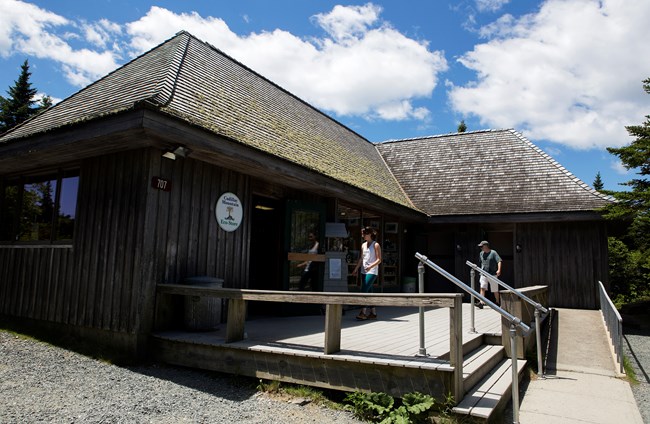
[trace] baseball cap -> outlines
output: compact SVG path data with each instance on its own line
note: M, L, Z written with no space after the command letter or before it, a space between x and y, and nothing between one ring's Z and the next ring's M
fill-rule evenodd
M489 246L489 242L484 240L485 241L481 241L478 245L478 247L481 247L485 245Z

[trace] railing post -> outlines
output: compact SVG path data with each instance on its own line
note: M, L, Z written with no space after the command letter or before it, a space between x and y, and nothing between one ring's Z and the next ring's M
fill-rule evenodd
M511 364L512 372L512 393L513 415L513 420L514 424L519 424L519 389L518 370L517 337L517 333L515 325L511 324L509 332L511 341Z
M450 309L450 365L454 368L453 377L453 389L454 403L457 404L461 401L464 395L463 374L463 351L462 328L462 297L458 296L454 298L454 307Z
M543 367L543 363L541 343L541 313L539 309L535 309L534 315L535 319L536 335L537 354L538 370L538 374L542 377L540 378L545 378Z
M476 299L470 292L470 300L471 304L470 309L470 326L469 333L476 333L475 322L475 303ZM472 290L475 290L475 280L476 274L474 269L470 269L470 276L471 286Z
M419 309L419 331L420 345L418 355L425 356L427 355L426 351L425 342L425 328L424 311L424 307L420 306ZM424 293L424 278L425 268L423 263L419 261L418 268L418 290L420 294Z

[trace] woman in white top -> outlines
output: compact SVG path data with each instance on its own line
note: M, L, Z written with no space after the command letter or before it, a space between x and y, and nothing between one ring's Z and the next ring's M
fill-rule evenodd
M362 254L354 271L355 274L361 267L362 277L362 292L367 293L372 293L373 285L376 281L378 277L379 265L382 261L381 249L380 244L376 242L377 236L377 232L374 228L368 227L362 228L362 235L365 241L362 245ZM377 319L375 306L365 306L356 318L359 320Z

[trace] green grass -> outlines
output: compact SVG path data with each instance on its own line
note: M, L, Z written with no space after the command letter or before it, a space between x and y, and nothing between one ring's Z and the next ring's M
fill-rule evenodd
M627 356L623 355L623 367L628 381L633 385L637 385L640 383L639 382L636 376L636 373L630 361Z
M341 401L345 393L333 390L321 390L313 387L279 382L275 380L267 381L260 379L256 390L272 395L281 396L285 396L293 398L302 398L310 400L313 404L326 407L332 409L341 410L345 408Z

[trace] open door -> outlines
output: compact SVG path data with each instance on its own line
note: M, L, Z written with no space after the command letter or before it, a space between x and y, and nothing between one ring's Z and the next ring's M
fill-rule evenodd
M285 267L284 290L322 291L324 264L325 259L324 250L325 204L311 203L296 201L287 201L285 212L285 254L284 261ZM291 315L302 314L313 314L320 313L320 305L297 305L284 305ZM309 272L307 276L304 270L308 267ZM315 242L319 244L315 250Z

